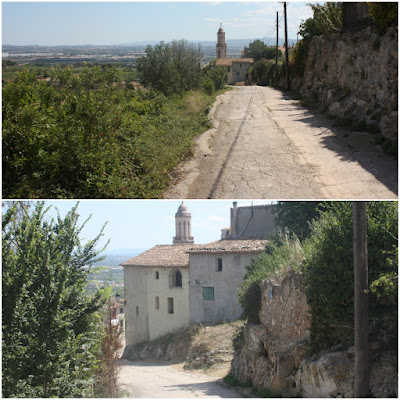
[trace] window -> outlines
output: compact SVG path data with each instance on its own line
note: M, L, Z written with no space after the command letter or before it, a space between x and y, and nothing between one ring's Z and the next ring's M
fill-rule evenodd
M123 312L123 308L120 308L120 314L124 313Z
M242 68L242 64L240 64L240 68Z
M173 314L174 312L174 305L173 298L168 298L168 312L169 314Z
M157 309L157 311L160 307L160 303L159 298L157 295L155 298L155 309Z
M237 78L238 77L240 76L240 72L238 70L236 73Z
M182 274L180 270L176 269L177 270L172 270L170 274L170 287L178 287L182 288Z
M136 306L136 316L139 316L139 308L140 307Z
M159 271L156 271L155 274L155 279L158 280L159 278Z
M221 272L222 270L222 258L217 258L217 264L216 268L217 266L216 270L217 272Z
M214 300L214 287L203 287L203 300Z
M221 58L221 53L219 49L218 52L218 58Z

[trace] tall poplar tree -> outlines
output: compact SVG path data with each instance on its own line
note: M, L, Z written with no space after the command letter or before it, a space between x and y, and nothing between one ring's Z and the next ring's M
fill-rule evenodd
M78 225L77 204L64 218L51 219L46 213L43 202L38 202L32 210L26 210L23 204L15 203L8 206L3 214L2 229L2 363L2 388L4 397L83 397L91 394L92 381L96 365L95 354L100 342L97 332L98 320L96 313L102 305L100 292L90 297L84 294L87 276L94 261L99 260L97 246L102 233L82 246L79 236L84 225Z

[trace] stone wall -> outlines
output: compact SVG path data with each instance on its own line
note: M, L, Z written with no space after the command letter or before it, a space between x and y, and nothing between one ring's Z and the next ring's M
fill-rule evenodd
M398 99L398 32L396 27L389 28L384 35L380 36L373 28L369 27L358 32L333 34L329 38L319 37L314 37L310 45L305 65L305 73L302 80L296 79L292 82L292 87L300 90L302 96L320 105L321 109L334 116L343 117L358 123L371 131L380 131L383 136L397 143Z
M278 280L267 280L262 283L262 305L260 313L261 325L249 325L245 328L231 366L231 374L242 382L251 381L253 386L258 389L267 387L277 389L285 396L301 395L303 397L353 397L354 363L354 348L344 349L339 346L307 358L310 322L309 310L302 287L302 278L300 274L291 273ZM370 346L370 389L373 397L398 397L397 349L388 350L384 343L372 342Z

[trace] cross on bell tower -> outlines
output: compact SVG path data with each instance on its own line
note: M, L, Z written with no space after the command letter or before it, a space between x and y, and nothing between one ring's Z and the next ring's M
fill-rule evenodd
M225 33L223 29L222 28L222 24L221 22L220 27L217 33L217 39L216 52L217 58L226 58L227 56L227 46L225 42Z

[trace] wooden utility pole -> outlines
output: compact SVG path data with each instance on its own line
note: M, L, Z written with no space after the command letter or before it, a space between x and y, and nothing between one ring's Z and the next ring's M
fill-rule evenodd
M276 54L275 71L275 87L277 86L278 76L278 12L276 12Z
M286 90L289 90L290 88L289 72L288 51L288 46L287 27L287 17L286 2L284 2L284 8L285 36L285 46L286 66Z
M353 247L354 269L354 317L355 339L354 397L359 398L363 398L368 397L369 387L368 344L368 269L367 246L366 202L353 202Z

